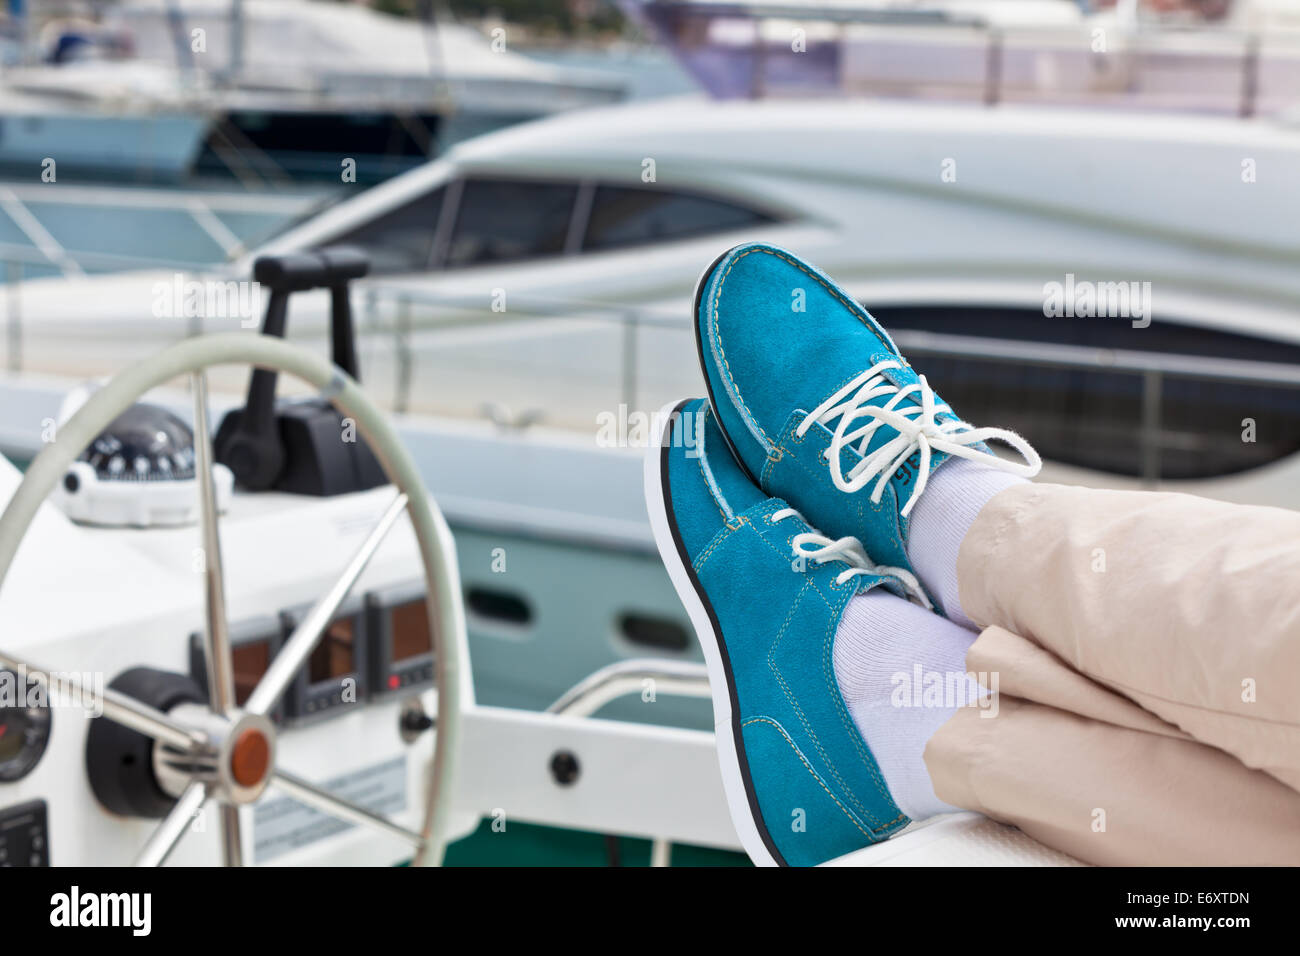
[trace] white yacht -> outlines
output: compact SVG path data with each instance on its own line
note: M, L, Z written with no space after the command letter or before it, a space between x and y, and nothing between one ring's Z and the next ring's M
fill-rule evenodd
M56 161L66 175L111 175L120 179L173 180L183 176L200 156L211 126L211 116L180 98L167 83L174 78L146 65L89 63L66 66L7 70L0 81L0 167L24 171L35 181Z
M389 169L402 157L406 168L465 138L520 121L571 109L616 102L623 97L623 83L610 73L540 62L517 53L505 27L491 36L455 22L426 22L389 15L360 5L297 0L260 0L254 4L212 0L134 0L114 7L107 20L132 37L137 60L173 69L181 86L197 78L211 87L203 105L218 112L233 144L270 154L288 168L309 168L312 153L330 153L329 172L337 177L339 154L363 160L389 157ZM199 54L176 41L190 37L195 29L204 31L204 50Z
M1286 175L1300 149L1300 132L1281 122L1013 107L984 110L928 105L777 101L725 104L689 99L562 116L477 138L435 162L334 206L237 260L230 275L245 276L257 255L337 244L357 244L371 252L374 273L357 288L364 372L385 383L394 406L406 411L476 419L486 405L592 436L599 413L651 408L699 386L690 352L689 292L701 264L740 238L761 238L794 248L838 277L912 347L966 415L1021 428L1068 474L1087 470L1094 482L1164 481L1227 497L1294 505L1293 456L1300 444L1294 393L1240 379L1208 404L1197 358L1254 362L1263 380L1299 355L1297 254L1290 228L1300 202ZM173 274L121 273L92 279L33 281L0 308L20 308L23 361L31 371L104 371L161 341L232 324L228 317L158 320L154 300ZM290 323L290 336L318 339L324 312L305 303ZM1159 395L1143 395L1147 363L1170 356ZM1081 366L1069 375L1043 377L1035 366L1050 353ZM1133 424L1141 420L1158 442L1135 442ZM1254 440L1242 441L1244 418L1255 418Z
M359 5L296 0L264 0L247 4L225 0L134 0L107 8L93 30L74 20L61 35L58 21L47 25L48 47L67 50L57 61L13 66L5 71L0 96L0 117L8 101L19 136L0 141L0 163L21 164L56 147L67 168L86 173L150 171L156 178L178 178L198 164L204 169L226 167L245 180L276 182L288 176L325 176L338 182L341 156L355 160L358 179L372 182L417 164L459 140L516 122L573 108L614 103L623 97L622 81L608 73L539 62L515 52L505 31L490 37L457 23L426 23L384 14ZM50 114L43 139L17 115L23 103L34 103ZM61 116L86 126L81 140L54 139ZM194 136L185 148L174 142L180 121L188 119ZM139 127L153 113L153 127ZM136 150L124 151L135 135ZM116 131L120 141L103 141Z

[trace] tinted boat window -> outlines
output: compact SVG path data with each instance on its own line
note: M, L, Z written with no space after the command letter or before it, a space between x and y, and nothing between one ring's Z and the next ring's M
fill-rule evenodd
M514 260L559 253L563 251L577 191L577 186L553 183L476 179L465 182L446 263L450 267Z
M635 244L678 239L741 228L772 221L771 217L757 211L712 198L657 189L601 186L596 189L587 229L582 246L583 250L600 250Z
M1039 368L1011 361L939 357L902 348L957 413L977 425L1000 425L1026 436L1046 460L1128 476L1142 475L1142 376L1096 369ZM1245 471L1300 452L1300 390L1266 385L1212 382L1165 377L1161 385L1160 476L1166 479L1210 478ZM1032 310L902 307L871 310L887 329L984 336L1024 342L1045 342L1172 354L1199 355L1300 364L1300 347L1222 331L1155 321L1146 329L1133 329L1126 320L1094 318L1048 318ZM1242 441L1243 419L1256 421L1255 442Z
M348 244L360 246L371 255L371 274L387 274L424 271L428 269L434 236L443 202L444 189L440 188L360 226L352 232L333 240L330 244Z

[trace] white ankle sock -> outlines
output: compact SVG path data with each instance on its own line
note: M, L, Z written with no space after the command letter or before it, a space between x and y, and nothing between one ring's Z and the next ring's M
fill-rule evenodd
M964 703L976 701L980 686L966 675L965 655L976 636L951 621L878 588L851 598L842 617L833 643L833 663L836 680L852 718L869 747L899 808L914 820L957 810L936 797L922 756L930 736ZM944 688L955 692L934 693L935 673Z
M925 489L911 513L908 537L905 546L908 558L919 579L950 619L966 628L978 629L961 608L957 580L957 557L962 540L981 509L992 497L1011 485L1022 483L1027 479L998 470L968 459L952 458L940 465L930 476Z
M960 544L982 507L999 491L1027 480L967 459L953 458L934 471L912 513L906 550L914 571L949 618L945 619L880 589L855 596L846 608L833 643L834 672L842 695L857 727L870 748L898 807L912 819L958 810L935 796L922 754L930 737L962 704L974 701L982 690L966 672L965 657L978 629L960 606L956 566ZM935 675L944 692L934 691Z

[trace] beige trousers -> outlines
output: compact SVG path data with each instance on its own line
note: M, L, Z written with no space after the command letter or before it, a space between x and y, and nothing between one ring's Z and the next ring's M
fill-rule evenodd
M1178 494L1105 491L1046 484L1023 484L998 493L981 511L959 548L958 581L963 610L984 629L967 654L968 671L998 675L997 708L961 708L931 739L924 754L936 793L944 801L1015 825L1042 842L1085 861L1101 864L1221 865L1300 864L1300 512L1235 505Z

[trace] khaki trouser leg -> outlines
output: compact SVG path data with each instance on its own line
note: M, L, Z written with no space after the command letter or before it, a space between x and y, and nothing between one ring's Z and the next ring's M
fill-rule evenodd
M1041 647L998 627L988 627L967 653L967 666L973 673L998 674L997 708L961 708L930 740L924 757L937 795L946 802L1016 825L1039 841L1087 862L1108 865L1259 865L1300 863L1300 794L1263 772L1250 769L1225 752L1196 741L1125 698L1080 675Z
M1095 863L1300 863L1300 513L1229 505L1181 495L1102 491L1051 485L1023 485L1003 491L985 506L961 546L958 573L963 609L985 629L967 657L969 670L999 673L999 716L986 718L979 709L960 710L931 740L925 757L940 798L1018 825L1042 841Z

